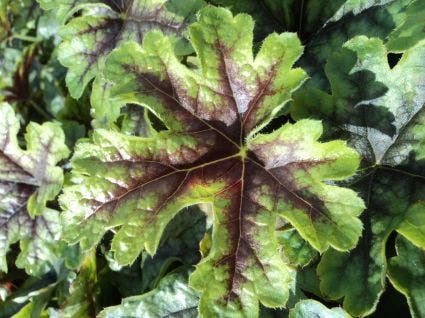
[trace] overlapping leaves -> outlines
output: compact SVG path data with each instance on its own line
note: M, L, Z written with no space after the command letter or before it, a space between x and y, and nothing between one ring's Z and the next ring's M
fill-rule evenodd
M288 33L269 35L255 59L252 52L253 20L247 15L232 16L228 10L211 7L200 11L198 22L190 26L190 38L201 64L200 70L192 70L181 64L174 52L172 42L159 31L152 31L145 36L142 46L133 42L123 45L110 55L105 65L104 76L113 84L109 93L113 97L125 96L126 101L147 107L164 122L168 129L145 138L123 135L116 132L98 129L90 140L77 145L73 161L72 186L66 187L60 201L64 209L64 236L71 242L79 242L86 250L96 245L108 229L117 228L111 247L119 264L132 263L143 248L154 255L165 227L181 208L198 203L210 203L214 211L214 226L211 249L190 278L191 285L201 292L200 310L203 315L252 316L258 311L258 302L270 307L283 306L288 296L289 275L277 249L274 228L277 217L286 218L315 249L325 251L330 245L339 251L353 248L361 231L361 223L357 217L363 209L363 203L353 191L328 184L322 181L341 180L353 174L358 164L358 155L341 141L318 143L322 128L319 121L305 120L285 125L271 134L258 134L259 130L267 124L290 98L291 94L306 78L302 69L290 69L303 50L296 35Z
M68 150L64 143L63 133L57 124L47 123L40 125L32 123L27 126L26 141L26 150L22 150L18 142L17 135L19 128L19 123L11 107L7 104L0 104L1 115L0 122L0 250L0 266L3 271L7 271L6 255L9 245L19 241L21 252L16 262L17 266L25 268L28 273L38 275L46 271L49 266L57 257L57 241L60 229L58 212L46 207L47 201L53 200L62 187L63 177L62 169L55 165L62 159L67 158Z
M112 1L108 0L98 1L69 1L65 0L45 1L40 2L46 8L56 8L59 16L82 10L82 15L72 19L62 28L60 34L63 39L59 49L59 61L68 68L66 82L71 95L75 98L80 98L87 84L95 77L99 75L110 52L124 42L130 40L141 42L146 32L152 29L159 29L175 40L175 44L182 53L187 53L184 42L179 41L188 23L193 15L202 5L203 1L191 0L178 1L172 0L138 0Z
M333 251L325 252L318 269L322 292L334 300L344 296L344 307L354 315L363 315L373 311L385 285L386 264L385 247L389 235L395 230L417 245L424 247L424 194L423 190L425 183L424 148L425 132L424 119L425 45L423 41L405 52L398 64L391 69L387 62L387 51L381 40L375 38L357 37L344 44L343 52L347 55L347 50L356 56L355 66L344 75L337 67L332 67L330 63L341 63L340 55L329 61L327 69L333 92L333 97L319 90L307 90L297 103L294 112L295 117L316 116L339 124L329 131L329 137L345 135L356 148L363 154L363 172L349 183L350 187L361 193L367 204L367 209L362 216L364 227L362 239L357 247L349 254ZM341 94L355 98L355 102L347 103L348 114L356 112L357 123L343 118L347 113L343 111ZM357 74L372 74L369 79L373 85L352 85L350 78ZM352 94L351 87L358 89L357 94ZM307 107L313 104L317 107ZM379 123L378 118L384 119ZM374 113L379 115L373 118ZM378 114L389 114L384 116Z

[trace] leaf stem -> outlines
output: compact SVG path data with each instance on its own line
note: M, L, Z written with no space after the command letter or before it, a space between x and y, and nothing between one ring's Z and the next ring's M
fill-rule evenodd
M49 113L36 104L33 100L29 100L29 104L42 116L47 120L52 120L54 117Z
M21 34L12 34L11 38L10 38L11 40L16 39L29 42L37 43L41 41L41 39L37 37L29 36Z

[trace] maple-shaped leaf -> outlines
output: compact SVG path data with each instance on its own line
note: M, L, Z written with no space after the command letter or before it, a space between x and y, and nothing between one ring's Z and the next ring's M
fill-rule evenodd
M424 113L425 94L424 90L425 76L423 70L425 66L425 42L422 41L405 52L399 62L391 69L386 59L388 51L380 39L360 36L347 42L343 47L356 54L357 60L354 64L350 63L352 69L344 76L340 71L343 67L328 69L331 77L341 78L336 84L341 93L333 98L335 103L323 102L317 99L316 108L312 107L301 110L301 102L295 114L299 117L318 117L329 123L333 122L340 123L327 132L327 138L344 135L349 141L362 155L362 172L345 185L359 192L366 202L367 208L362 217L364 226L363 235L357 247L349 253L343 253L333 250L326 251L317 269L321 280L321 289L324 295L334 300L344 298L344 308L356 317L372 313L385 286L386 264L385 247L389 236L393 231L397 231L418 246L425 246L424 232L425 228L423 220L425 212L424 200L425 170L425 161L424 142L425 138ZM357 105L352 105L354 110L358 107L362 107L364 111L357 112L357 118L349 120L344 124L341 120L340 109L346 103L341 97L350 96L349 85L344 85L354 74L369 72L377 83L385 83L386 89L377 94L374 85L357 86ZM389 122L390 116L380 124L368 116L367 107L375 108L377 104L382 112L392 114L393 120ZM301 97L311 105L315 94Z
M365 35L371 37L378 37L387 42L392 51L401 52L413 46L425 36L425 28L423 28L423 11L425 7L425 2L420 0L335 0L331 2L324 0L265 0L261 1L253 0L234 1L230 0L209 0L209 2L218 4L228 7L235 13L245 12L253 15L256 25L255 31L256 39L260 40L273 31L281 32L286 31L297 32L305 46L304 54L297 63L307 71L311 78L304 87L329 88L323 68L329 57L349 39L357 35Z
M265 36L273 31L288 31L297 32L302 40L309 40L319 33L329 24L340 20L348 16L350 18L376 6L381 6L396 0L335 0L331 2L324 0L307 0L303 1L291 0L265 0L261 1L251 0L231 1L233 0L210 0L209 2L217 5L226 6L234 12L243 12L251 14L257 23L256 28L257 37Z
M388 266L388 276L395 288L405 295L409 304L411 316L415 318L419 318L425 316L425 303L423 299L425 292L425 249L417 247L404 237L398 236L396 240L396 244L397 256L390 258ZM423 224L425 219L423 216L421 221Z
M359 155L342 141L318 142L323 127L319 121L303 120L293 124L287 124L270 134L258 133L290 99L291 94L306 78L302 69L291 69L303 50L296 35L291 33L273 34L266 39L255 59L252 52L253 20L243 13L234 17L224 8L207 7L201 10L197 22L190 26L190 38L201 64L200 70L193 70L180 63L168 38L158 31L152 31L146 35L142 47L132 41L113 52L106 63L105 76L112 83L111 96L125 94L130 102L146 106L164 122L168 129L147 137L127 136L117 132L97 129L90 141L78 143L73 160L72 185L65 188L60 200L63 207L64 237L70 242L79 242L84 249L93 248L108 229L117 228L111 245L120 264L132 263L144 247L151 254L155 253L165 227L183 207L199 203L209 203L213 206L214 216L211 249L190 278L190 285L202 292L200 311L203 316L254 317L258 315L258 302L269 307L283 306L288 296L289 273L278 251L275 227L277 218L282 217L290 222L315 249L324 252L330 245L339 251L354 247L362 230L358 216L364 208L362 200L351 190L331 185L329 181L345 179L353 174L359 162Z
M330 20L312 36L306 40L305 53L300 60L299 64L307 71L311 78L307 86L319 88L328 88L328 84L324 73L324 67L329 57L337 50L348 40L359 35L364 35L370 37L378 37L384 41L390 40L397 43L403 43L404 47L399 46L404 50L409 48L418 42L423 38L424 34L422 29L422 35L412 36L408 39L403 39L404 34L402 32L396 33L397 30L405 25L406 17L406 13L412 10L418 11L419 7L424 7L424 2L420 0L356 0L352 1L350 0L345 2Z
M27 126L27 131L25 135L26 145L26 150L21 149L18 143L17 136L19 129L19 123L11 107L7 104L0 104L0 243L0 267L1 271L7 271L6 254L10 245L20 240L21 251L16 262L18 267L25 268L28 273L37 275L44 272L56 257L54 252L58 244L55 240L58 239L60 227L58 212L46 207L46 202L55 198L61 188L63 180L62 168L55 166L62 159L67 158L68 150L64 143L64 135L59 125L52 123L46 123L42 125L31 123Z
M117 1L109 0L102 0L85 7L82 15L73 19L61 29L60 34L63 39L58 52L58 59L68 70L66 82L71 95L75 98L80 98L87 84L100 73L110 52L124 42L130 40L141 42L147 31L154 29L160 30L174 38L176 47L185 52L184 43L180 39L190 18L202 5L202 1L194 0L134 0Z

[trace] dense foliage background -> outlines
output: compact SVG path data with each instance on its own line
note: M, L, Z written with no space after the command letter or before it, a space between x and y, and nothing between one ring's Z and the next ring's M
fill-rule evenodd
M208 0L0 0L0 317L261 317L425 317L425 0Z

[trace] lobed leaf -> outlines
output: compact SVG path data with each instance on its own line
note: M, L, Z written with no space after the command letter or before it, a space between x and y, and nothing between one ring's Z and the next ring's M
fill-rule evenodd
M322 253L330 246L344 251L355 246L362 229L358 216L365 206L353 191L332 185L329 181L345 179L354 173L359 162L358 154L341 141L317 142L323 130L319 121L307 120L285 125L271 134L259 134L290 98L292 92L306 79L302 69L291 68L303 50L295 34L273 34L266 38L255 59L252 52L253 22L249 16L242 14L233 17L229 11L221 8L210 7L200 10L198 21L190 26L190 39L200 62L200 69L193 70L182 64L174 52L172 42L159 31L152 31L145 36L142 46L132 42L123 45L111 54L106 63L105 78L111 83L109 95L112 99L145 106L162 120L168 129L154 133L148 137L127 136L117 132L97 129L91 139L78 143L73 159L72 185L66 187L60 199L63 209L64 236L71 243L79 242L84 249L93 248L110 228L116 230L111 247L119 264L131 264L143 249L154 255L165 227L183 207L206 202L213 207L214 219L211 249L190 277L190 285L201 292L200 311L203 316L257 317L259 302L268 307L284 306L289 294L290 274L278 251L278 243L273 233L278 216L290 221L305 240Z
M16 262L17 266L25 268L28 273L35 275L42 274L57 257L55 254L60 227L58 212L46 207L47 202L54 199L60 190L63 182L63 170L55 165L62 159L68 157L68 150L64 143L64 135L59 125L52 123L46 123L42 125L30 123L25 134L26 150L22 150L18 142L17 136L19 128L19 123L11 107L7 104L0 104L0 111L2 115L0 119L0 253L0 267L2 271L7 271L6 254L11 244L20 241L21 252Z
M425 311L425 306L423 300L424 296L425 276L425 271L424 267L425 261L425 250L416 246L402 236L398 236L396 242L397 256L390 258L388 266L388 276L395 288L405 295L409 304L411 316L415 318L424 316Z
M361 36L346 42L345 47L355 52L358 59L350 74L366 71L373 73L377 81L386 84L388 90L382 95L365 101L366 105L371 102L385 108L393 117L391 128L379 129L368 121L368 113L363 113L363 125L348 124L342 125L333 131L329 136L345 134L362 155L363 165L362 173L349 183L350 187L360 192L368 206L362 217L364 226L363 235L357 247L349 253L342 253L331 250L324 254L318 268L322 292L331 299L339 299L344 296L344 308L354 315L365 315L373 312L385 285L386 264L385 247L388 237L393 231L397 231L419 246L424 246L423 231L424 194L423 190L425 177L423 145L424 135L424 107L425 97L423 87L425 78L423 73L425 48L423 41L406 51L398 64L391 69L387 62L387 51L381 40ZM310 108L312 116L327 116L326 120L339 120L337 112L322 111L328 104L318 103L317 112ZM370 85L361 88L362 96L369 96ZM372 108L376 106L367 105Z
M86 8L81 16L73 19L61 29L60 34L63 39L58 52L59 61L68 68L66 82L71 95L75 98L80 98L86 86L92 79L100 74L104 66L107 57L111 51L126 41L131 40L142 42L145 35L149 30L156 29L168 34L177 42L182 35L189 19L202 5L202 1L192 0L179 1L175 0L155 0L117 1L106 0L102 1L89 1L87 2L97 2ZM184 47L184 43L175 43L182 52L188 51ZM75 2L65 1L69 6L79 2L83 3L88 1L80 1Z

